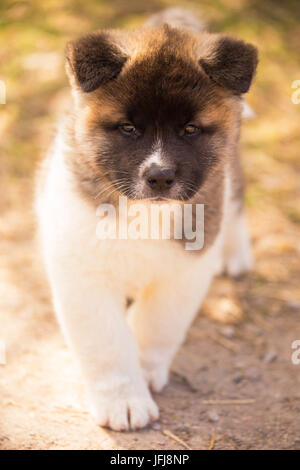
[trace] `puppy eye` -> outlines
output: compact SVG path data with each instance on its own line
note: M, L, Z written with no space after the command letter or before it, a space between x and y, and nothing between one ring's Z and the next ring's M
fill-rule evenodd
M135 133L136 131L135 126L129 123L124 123L120 125L119 128L122 133L126 135L131 135Z
M185 126L184 131L184 135L191 136L193 136L199 133L200 131L201 130L197 127L191 124L189 124Z

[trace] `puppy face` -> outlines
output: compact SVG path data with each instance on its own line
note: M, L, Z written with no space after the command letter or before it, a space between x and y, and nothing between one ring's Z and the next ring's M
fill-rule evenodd
M158 29L145 28L131 33L111 32L100 32L70 44L67 49L67 68L74 91L76 107L74 123L76 146L80 149L81 157L76 163L94 184L96 194L99 185L105 180L113 190L134 199L170 199L183 201L191 199L218 167L224 165L237 143L241 110L240 95L249 88L256 65L256 50L250 45L225 37L205 34L198 36L176 29L165 26Z

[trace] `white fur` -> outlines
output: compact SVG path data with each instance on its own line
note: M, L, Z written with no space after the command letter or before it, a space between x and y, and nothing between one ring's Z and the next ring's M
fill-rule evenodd
M97 219L95 209L74 190L72 178L64 162L64 142L59 137L52 157L44 189L37 202L43 252L53 294L55 309L65 336L80 366L90 398L91 412L98 424L110 426L114 431L141 428L158 417L158 409L151 396L148 385L155 391L160 391L167 382L169 366L206 294L220 257L222 241L225 233L224 224L213 246L202 255L185 251L181 243L165 240L98 240L96 236ZM240 267L234 256L228 265L235 274ZM238 231L235 238L243 239L243 222L237 222ZM135 298L126 318L126 297ZM228 208L228 188L224 197L225 215Z
M158 140L155 145L154 144L153 150L149 157L145 159L145 161L141 164L139 172L141 176L144 172L145 172L145 170L149 168L154 164L158 166L161 166L163 162L162 159L162 154L163 154L161 142Z

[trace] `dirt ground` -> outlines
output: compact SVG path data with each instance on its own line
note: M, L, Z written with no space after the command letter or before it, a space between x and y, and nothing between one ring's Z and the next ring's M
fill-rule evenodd
M33 235L33 218L24 201L29 193L24 189L18 196L20 205L19 210L7 211L1 219L1 242L0 297L1 337L7 344L6 365L0 366L0 449L182 449L186 446L192 449L258 449L267 448L300 449L300 365L293 365L291 359L293 341L300 338L299 312L300 306L298 285L300 267L292 251L281 253L285 235L278 216L278 233L269 234L269 217L255 212L253 234L257 264L257 270L246 278L234 281L224 277L216 279L208 299L189 332L186 342L179 352L173 367L169 386L156 398L161 410L161 421L144 431L121 434L98 428L87 413L83 388L54 317L47 285L38 257ZM289 235L290 243L292 234L299 250L299 231ZM256 233L255 224L264 228L264 233ZM269 216L274 230L275 213Z
M248 99L257 117L244 123L242 135L242 154L247 183L246 202L256 263L254 272L241 279L216 278L208 296L174 362L169 385L156 399L161 411L160 422L140 432L118 433L98 428L88 415L83 387L55 319L49 291L35 241L35 224L32 209L33 175L36 162L45 151L51 139L65 93L66 80L62 60L65 42L72 37L102 26L137 26L152 12L175 3L168 0L148 1L147 11L138 1L104 0L56 0L41 2L2 0L0 7L0 79L7 79L7 103L0 108L0 337L6 346L6 365L0 365L0 449L199 449L300 449L300 366L292 363L292 342L300 339L300 187L299 130L300 104L294 104L291 99L293 81L299 78L300 3L296 1L256 0L202 0L201 7L212 31L231 32L257 45L260 53L260 63L255 83ZM198 8L199 1L183 1L184 6Z

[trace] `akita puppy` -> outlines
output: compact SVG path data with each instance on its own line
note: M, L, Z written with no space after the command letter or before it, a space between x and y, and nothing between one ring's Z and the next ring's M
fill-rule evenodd
M257 64L257 50L251 45L226 35L213 34L203 31L202 24L187 12L169 10L151 18L145 26L135 30L101 30L69 43L66 50L66 67L72 89L73 106L63 120L54 144L40 171L36 203L44 258L52 290L55 309L66 339L77 360L86 383L92 414L99 425L121 430L143 428L160 413L149 391L159 392L167 383L170 364L198 310L216 272L225 269L230 275L238 275L252 266L251 255L242 201L243 186L239 158L239 136L244 93L248 92ZM96 208L102 203L118 205L119 196L127 197L129 203L160 204L204 204L204 244L201 250L187 251L184 240L172 239L99 239L95 233L98 220ZM128 309L128 298L133 301Z

